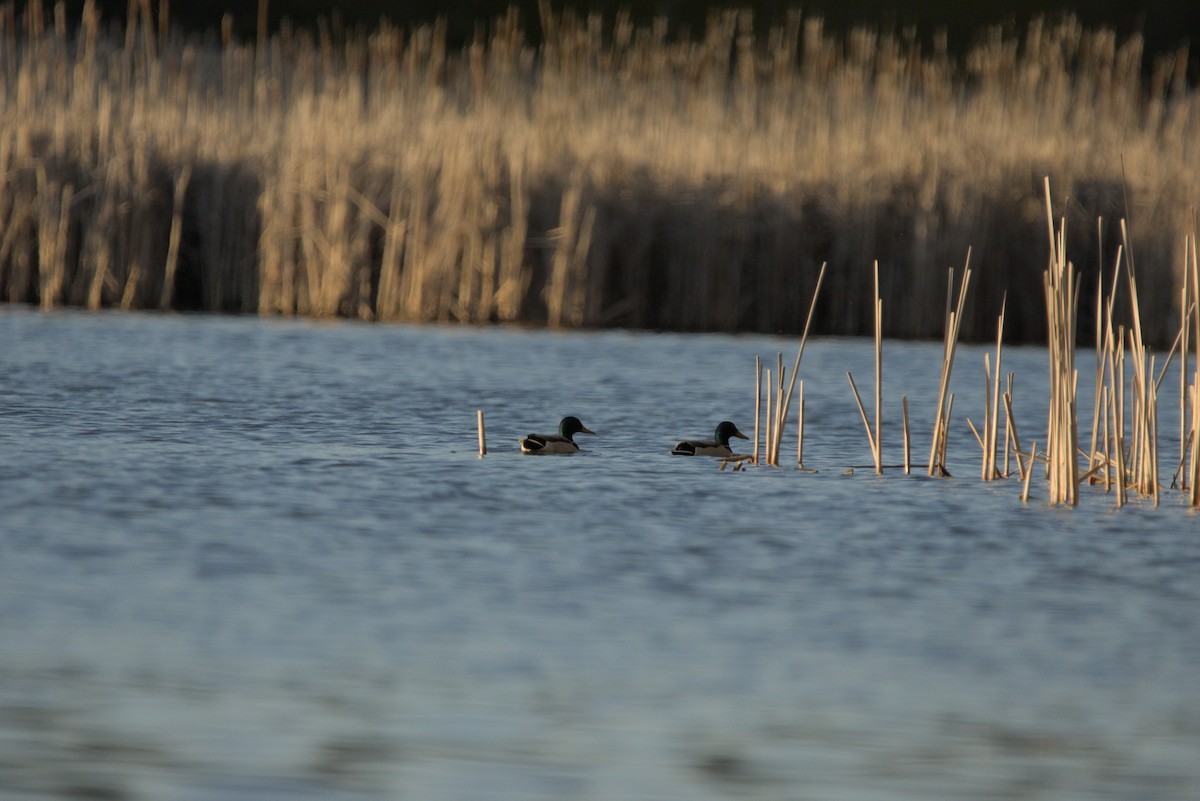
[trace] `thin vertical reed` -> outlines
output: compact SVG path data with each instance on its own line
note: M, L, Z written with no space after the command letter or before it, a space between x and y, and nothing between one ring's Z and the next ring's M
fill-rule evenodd
M876 475L883 475L881 436L882 398L882 327L883 303L880 297L879 274L879 263L875 260L874 267L875 361L875 410L873 448Z
M760 464L759 458L760 452L760 437L762 394L762 369L761 358L756 355L755 360L756 371L755 390L755 413L753 461L756 465Z
M1200 258L1198 260L1196 231L1193 229L1190 248L1191 266L1191 307L1195 309L1195 313L1191 315L1193 342L1193 352L1195 356L1195 365L1192 383L1189 393L1190 419L1190 439L1191 455L1189 487L1189 502L1192 507L1200 506Z
M1011 412L1011 400L1013 395L1014 373L1010 371L1007 376L1006 390L1003 396L1006 408L1005 440L1003 473L1005 477L1011 475L1009 458L1012 448L1019 448L1016 437L1015 421Z
M902 395L903 442L904 464L905 475L911 475L911 455L910 438L909 415L907 395Z
M1179 399L1179 458L1181 468L1179 472L1181 482L1180 489L1186 490L1188 486L1186 473L1181 469L1186 459L1188 434L1188 419L1186 397L1188 362L1188 349L1190 337L1190 316L1193 308L1190 302L1190 276L1188 254L1191 237L1185 239L1183 274L1183 285L1180 290L1181 300L1180 342Z
M981 480L986 481L990 480L994 477L989 471L990 466L989 447L991 440L991 416L992 412L990 400L992 396L992 377L989 354L983 354L985 384L984 401L983 436L981 437L976 433L981 449Z
M477 410L477 421L479 456L481 457L485 456L487 452L485 428L484 413L482 409Z
M804 416L805 410L804 387L804 383L802 380L799 385L799 393L797 403L797 466L802 468L804 464L803 456L804 444Z
M777 368L776 373L777 383L775 395L776 408L775 413L774 435L771 439L771 465L779 466L779 452L782 440L783 430L786 421L784 417L785 409L783 401L784 389L784 369L781 351L777 355Z
M772 411L773 405L773 394L774 386L772 369L768 367L765 371L765 408L764 419L765 429L764 454L767 465L771 465L773 458L772 444L774 431Z
M998 435L998 425L1001 390L1002 360L1002 351L1007 293L1002 296L1001 308L997 322L996 351L994 374L992 381L992 396L988 419L989 426L987 448L986 480L991 480L997 477L996 462L996 455Z
M1101 388L1102 403L1100 407L1103 418L1103 451L1102 456L1104 467L1104 487L1106 493L1111 492L1112 484L1112 451L1110 439L1111 434L1110 425L1109 405L1111 401L1111 394L1110 387L1106 385Z

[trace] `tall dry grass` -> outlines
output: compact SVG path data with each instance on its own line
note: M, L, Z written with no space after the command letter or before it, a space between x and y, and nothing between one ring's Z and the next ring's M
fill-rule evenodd
M944 271L973 248L975 287L961 322L963 338L985 339L1006 290L1009 337L1044 339L1041 177L1051 175L1086 297L1108 256L1092 233L1096 217L1130 219L1144 306L1146 343L1169 342L1179 325L1172 317L1189 209L1200 197L1200 101L1184 80L1186 52L1143 70L1142 42L1065 21L1036 23L1018 39L993 32L960 63L942 45L924 49L912 32L826 35L820 19L795 14L759 39L744 12L717 12L697 39L669 40L666 25L544 11L540 20L519 20L515 12L482 26L472 45L452 52L439 26L344 36L286 31L254 42L188 39L152 21L148 2L140 2L125 29L112 29L90 4L79 21L37 3L0 6L0 298L14 302L344 316L389 320L526 321L555 325L799 331L822 262L830 266L813 333L867 333L874 325L872 264L878 259L888 336L941 336ZM546 44L534 50L522 37L525 25L539 25Z

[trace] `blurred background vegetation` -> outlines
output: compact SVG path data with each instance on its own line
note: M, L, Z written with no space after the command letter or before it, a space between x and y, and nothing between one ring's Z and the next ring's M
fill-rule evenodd
M781 22L789 9L801 8L807 16L822 16L833 33L864 25L892 29L915 25L920 36L928 38L944 30L952 47L964 51L991 25L1022 30L1032 16L1071 13L1087 28L1108 27L1122 36L1141 32L1149 55L1174 48L1200 34L1200 2L1189 0L1010 0L1003 2L965 2L961 0L708 0L552 0L551 7L557 12L570 9L580 13L599 11L610 21L619 9L627 9L636 23L664 16L675 32L702 33L706 16L716 8L749 8L754 12L756 24L764 28ZM450 45L460 44L472 36L478 23L492 21L512 5L519 9L530 41L538 36L538 0L408 0L399 3L392 0L268 0L268 20L273 30L286 18L298 26L311 26L324 17L349 27L373 28L383 17L398 25L413 26L442 18L446 21ZM249 38L256 32L258 9L257 0L214 0L202 3L175 0L169 4L170 17L180 26L191 31L215 30L226 13L230 14L237 35ZM129 0L97 0L105 19L123 18ZM68 0L69 19L78 19L84 0ZM154 9L160 0L149 0Z
M750 3L755 32L733 5L651 2L592 0L463 0L444 15L434 2L272 0L259 31L259 1L35 0L0 4L0 240L0 299L45 306L197 309L411 321L515 322L567 326L795 332L822 263L830 266L816 333L862 335L874 328L872 262L883 264L880 292L888 299L887 336L940 337L947 267L969 263L978 276L962 318L964 339L989 339L1003 304L1007 337L1032 342L1046 337L1043 276L1049 244L1044 181L1050 179L1074 264L1085 266L1083 297L1114 277L1114 261L1136 254L1147 341L1169 344L1179 328L1175 312L1200 195L1200 67L1180 46L1195 31L1200 5L1092 3L1074 10L1041 2L988 6L813 0L789 15L797 1ZM204 37L164 35L163 20ZM322 36L289 35L323 19Z

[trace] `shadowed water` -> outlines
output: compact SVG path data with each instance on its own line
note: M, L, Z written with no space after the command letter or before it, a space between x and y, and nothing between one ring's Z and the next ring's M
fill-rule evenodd
M666 455L678 437L708 437L721 418L753 431L753 356L794 358L794 339L409 327L202 317L0 310L0 792L5 799L726 799L1185 799L1200 795L1200 617L1200 529L1177 492L1118 511L1100 488L1086 488L1078 510L1050 509L1037 479L1031 504L1021 504L1017 480L980 483L978 450L963 418L983 418L982 348L960 348L948 481L891 469L876 478L845 370L868 395L873 383L870 341L812 340L804 357L807 474L789 468L718 471L716 461ZM909 395L915 463L926 462L941 344L885 343L885 463L900 463L900 395ZM1015 408L1023 442L1044 439L1046 355L1039 349L1007 349L1004 369L1017 371ZM563 414L576 414L599 436L578 438L586 452L572 457L521 457L517 437L553 429ZM1164 477L1179 458L1171 400L1162 410ZM476 458L475 409L486 410L490 455ZM794 463L794 420L784 447Z

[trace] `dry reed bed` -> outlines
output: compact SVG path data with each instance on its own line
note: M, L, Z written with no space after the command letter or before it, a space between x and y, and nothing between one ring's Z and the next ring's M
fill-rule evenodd
M1190 208L1200 197L1200 101L1183 80L1186 53L1162 61L1145 77L1141 41L1082 29L1075 22L1035 23L1020 39L994 34L958 64L940 47L922 49L913 35L857 31L839 40L799 13L757 40L744 13L717 13L697 40L668 40L664 26L545 12L539 21L498 18L470 47L451 52L438 26L405 32L388 26L339 41L287 31L255 43L189 39L151 24L147 1L124 30L112 29L90 5L74 29L56 8L0 6L0 297L13 302L342 316L388 320L528 321L554 325L798 331L821 264L830 266L813 333L866 333L875 330L871 264L879 260L886 336L932 337L941 335L944 270L973 246L975 289L957 321L964 338L985 339L1006 290L1009 338L1042 339L1047 333L1040 278L1046 261L1039 181L1052 175L1085 293L1103 267L1093 221L1128 216L1133 224L1145 307L1174 308ZM1142 321L1146 343L1169 342L1179 322L1164 312ZM523 39L524 24L540 25L546 44L535 50Z
M995 357L984 353L985 392L982 431L968 418L966 422L980 448L983 482L1019 476L1022 501L1030 500L1031 482L1039 462L1043 464L1049 504L1077 506L1083 485L1101 485L1123 508L1131 491L1159 506L1164 489L1178 489L1192 508L1200 506L1200 360L1188 356L1200 353L1200 268L1195 233L1185 236L1176 333L1168 353L1161 359L1145 344L1138 272L1126 219L1119 222L1121 243L1115 252L1110 280L1096 284L1094 304L1095 382L1089 445L1084 449L1080 426L1087 419L1078 406L1081 273L1068 256L1065 219L1055 217L1049 177L1044 179L1045 221L1050 254L1043 275L1049 369L1048 412L1044 451L1039 453L1036 440L1027 452L1022 449L1013 407L1014 372L1002 373L1006 302L1002 300L996 323ZM756 356L754 452L722 460L721 470L731 462L738 471L746 464L777 466L791 399L824 271L822 266L785 398L783 356L777 353L775 373ZM950 476L946 466L946 446L954 395L948 392L964 305L971 282L970 254L957 288L953 268L948 275L944 324L944 344L927 475ZM883 475L881 432L883 343L883 306L875 264L875 416L870 419L851 372L846 374L869 443L876 475ZM1178 461L1167 486L1160 472L1162 433L1158 424L1161 387L1178 360ZM907 396L902 396L904 473L911 473L911 444ZM797 422L797 469L804 469L803 380ZM1129 326L1117 322L1118 300L1128 307ZM765 448L760 448L760 431L765 420ZM1000 437L1001 408L1004 413L1004 436ZM1103 237L1103 221L1096 232Z

